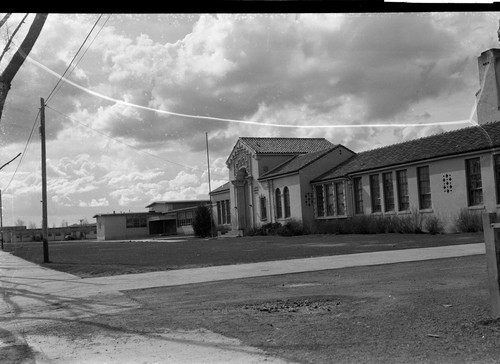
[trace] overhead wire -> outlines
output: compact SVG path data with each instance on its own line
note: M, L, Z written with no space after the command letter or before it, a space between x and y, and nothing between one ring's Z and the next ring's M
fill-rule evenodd
M107 138L115 141L124 145L141 153L146 154L153 157L168 163L193 170L200 170L199 167L188 166L188 165L172 161L159 156L142 150L120 140L112 137L95 129L90 126L80 122L74 118L55 109L53 107L47 106L47 108L73 121L78 124L95 132Z
M74 61L87 41L90 36L100 20L104 14L100 14L99 18L96 21L87 35L72 59L64 72L60 77L56 84L52 90L46 98L46 102L48 102L53 94L59 89L58 87L66 74L69 70ZM81 60L83 56L79 59ZM69 75L72 71L68 74L69 77ZM85 55L86 51L84 54Z

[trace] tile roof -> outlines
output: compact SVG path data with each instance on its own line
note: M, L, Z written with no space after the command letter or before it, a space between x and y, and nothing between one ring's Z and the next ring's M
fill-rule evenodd
M229 190L230 186L230 182L227 182L212 191L211 194L227 191Z
M263 175L259 180L263 180L269 178L271 178L290 173L298 172L301 169L309 165L323 156L329 153L338 147L338 145L320 151L297 155L291 158L285 162Z
M314 179L312 182L322 181L330 179L344 177L353 173L366 171L378 168L388 167L407 163L416 162L438 157L451 156L463 153L483 150L495 147L500 147L500 122L493 122L495 123L484 124L479 127L473 126L451 131L422 138L391 145L359 153L337 167Z
M271 137L240 137L239 139L258 154L298 154L315 152L332 147L335 145L323 138L293 138Z

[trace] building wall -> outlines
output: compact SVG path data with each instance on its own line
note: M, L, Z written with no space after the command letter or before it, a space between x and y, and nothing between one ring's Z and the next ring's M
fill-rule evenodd
M499 99L500 95L500 49L491 49L482 53L478 58L479 77L480 89L477 94L477 115L478 123L481 124L500 120L500 113L499 109L500 105Z
M231 218L233 207L230 198L230 190L229 190L212 195L212 214L214 222L217 227L224 227L230 230L231 228ZM227 222L227 216L225 220L222 215L219 217L219 212L217 206L218 203L226 203L226 201L229 201L229 211L225 214L229 213L229 222ZM219 220L222 222L219 224ZM224 224L224 219L226 222Z
M498 213L499 207L496 203L495 180L493 162L493 157L491 153L477 153L453 157L400 167L369 172L351 177L362 177L364 215L403 215L419 213L424 217L434 215L442 221L446 232L456 232L455 223L461 210L465 209L472 212L494 211ZM466 167L466 159L480 157L483 203L475 206L469 206ZM429 166L431 198L431 209L420 209L417 172L417 168L422 166ZM396 171L403 169L407 171L409 199L409 209L405 211L399 211L396 177ZM393 212L386 212L382 179L382 175L386 172L392 172L392 180L394 188L395 207ZM370 189L370 176L378 173L382 212L373 213ZM352 186L349 182L349 197L347 201L349 207L349 216L353 214Z
M127 215L123 214L117 214L115 215L104 215L96 217L97 223L97 240L104 240L127 239L145 237L149 235L149 226L144 227L128 228L126 224L127 219Z

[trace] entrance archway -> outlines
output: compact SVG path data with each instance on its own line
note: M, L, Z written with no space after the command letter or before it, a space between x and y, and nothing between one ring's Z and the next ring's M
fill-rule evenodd
M246 168L240 168L237 172L236 176L236 180L234 182L235 192L237 211L237 225L238 230L245 230L248 226L248 218L249 214L248 207L248 185L247 181L248 175Z

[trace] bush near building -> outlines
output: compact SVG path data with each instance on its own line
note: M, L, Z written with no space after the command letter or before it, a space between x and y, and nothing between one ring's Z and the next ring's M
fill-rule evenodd
M194 232L195 236L200 237L209 237L216 233L216 228L212 218L210 208L206 205L201 205L196 208L192 225Z

